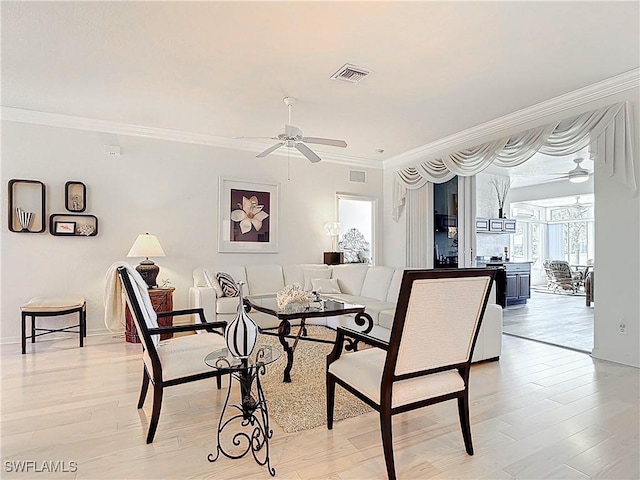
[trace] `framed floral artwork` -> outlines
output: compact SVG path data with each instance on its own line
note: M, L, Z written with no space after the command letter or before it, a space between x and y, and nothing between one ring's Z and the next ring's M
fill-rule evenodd
M219 184L219 228L218 251L222 253L278 253L278 213L279 185L275 183L230 179L220 177Z

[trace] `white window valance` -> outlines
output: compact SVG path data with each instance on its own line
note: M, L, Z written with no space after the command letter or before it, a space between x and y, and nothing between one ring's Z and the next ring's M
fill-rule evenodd
M444 183L456 175L465 176L476 175L492 164L502 167L514 167L525 162L538 152L553 156L565 156L575 153L588 146L591 158L596 164L605 168L608 176L623 184L635 194L637 190L633 159L632 136L632 125L629 102L621 102L558 122L524 131L522 133L485 143L472 148L444 155L395 172L392 218L398 220L406 199L407 191L422 188L427 182Z

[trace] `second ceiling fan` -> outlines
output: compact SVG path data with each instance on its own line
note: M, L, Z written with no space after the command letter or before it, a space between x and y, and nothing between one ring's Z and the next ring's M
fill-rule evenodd
M291 124L291 110L296 101L294 97L284 97L283 101L288 106L288 122L285 126L285 131L276 137L268 137L275 140L279 140L279 142L263 151L257 155L258 159L264 157L283 146L295 148L310 161L314 163L318 162L322 159L310 148L305 144L314 144L325 145L344 148L347 147L347 143L343 140L314 137L305 137L300 129Z
M585 160L582 158L576 158L572 161L577 165L574 168L565 173L551 173L548 175L560 175L547 181L554 181L560 179L567 179L573 183L582 183L588 181L591 173L590 171L586 169L581 167L581 163Z

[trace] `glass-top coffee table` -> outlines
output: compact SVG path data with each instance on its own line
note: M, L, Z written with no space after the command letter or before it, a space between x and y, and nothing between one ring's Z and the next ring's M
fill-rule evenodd
M248 307L278 318L280 322L276 332L272 332L268 329L261 329L262 334L278 336L280 341L287 356L287 363L283 375L283 382L290 383L291 379L290 373L293 366L294 354L299 340L312 341L322 343L334 344L336 340L326 340L307 336L306 319L354 314L356 325L363 327L362 333L369 333L373 327L373 319L366 313L363 305L350 304L339 300L325 297L320 297L319 301L313 302L308 306L291 304L282 309L278 307L275 293L262 295L250 295L245 298L245 303ZM301 319L297 334L291 336L291 320ZM293 339L293 345L288 344L287 339Z

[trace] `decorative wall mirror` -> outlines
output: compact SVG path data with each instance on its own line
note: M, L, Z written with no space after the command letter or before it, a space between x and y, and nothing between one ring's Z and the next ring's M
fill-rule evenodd
M65 185L65 208L71 212L84 212L86 208L86 187L84 183L77 181L68 181Z

